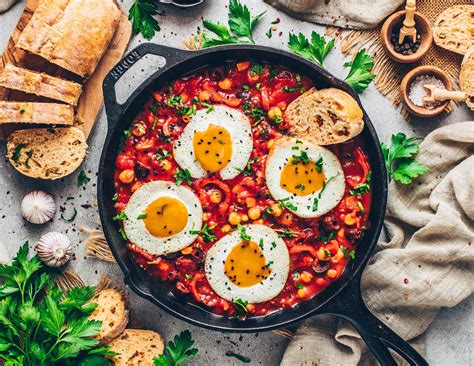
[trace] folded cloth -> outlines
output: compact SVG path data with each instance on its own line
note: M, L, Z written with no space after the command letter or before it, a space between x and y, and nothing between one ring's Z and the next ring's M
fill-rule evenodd
M363 274L361 285L364 300L374 314L422 353L424 349L424 339L423 334L441 307L453 307L473 293L474 285L474 122L465 122L445 126L433 131L421 144L417 159L430 170L410 185L402 185L393 181L389 186L387 215L385 224L390 241L386 243L379 243L375 254ZM301 365L373 365L374 360L358 333L345 322L328 316L312 317L300 327L291 341L285 353L281 364L294 366Z
M308 21L346 28L365 29L369 29L374 27L397 9L405 0L265 0L266 2L280 10L286 12L295 17Z

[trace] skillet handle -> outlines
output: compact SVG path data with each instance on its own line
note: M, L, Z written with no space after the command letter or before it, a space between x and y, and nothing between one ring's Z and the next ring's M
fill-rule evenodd
M376 317L372 314L363 301L360 290L360 276L357 276L338 294L336 302L330 302L324 306L323 312L337 316L342 318L349 322L359 333L382 366L397 366L397 363L388 350L392 350L402 356L411 366L428 366L427 361L408 343L399 336Z
M157 72L165 67L169 67L187 58L193 52L151 43L144 43L133 49L108 73L103 82L103 91L105 107L110 131L115 126L125 109L127 102L122 104L118 103L116 96L115 84L119 81L122 76L125 75L130 68L143 57L148 54L158 55L163 57L165 63L157 63ZM129 100L133 99L131 96Z

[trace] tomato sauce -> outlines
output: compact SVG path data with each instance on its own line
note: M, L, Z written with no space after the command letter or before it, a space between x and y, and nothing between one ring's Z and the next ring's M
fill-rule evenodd
M180 170L172 156L172 144L180 135L195 111L204 108L212 108L212 104L222 104L242 110L251 119L254 148L247 168L233 180L219 180L219 172L203 179L184 179L180 183L192 189L200 199L204 211L203 222L209 235L200 235L192 245L179 252L158 257L141 250L138 243L129 243L129 249L138 264L158 281L165 281L173 292L185 301L195 301L218 315L236 316L240 307L219 297L208 284L204 270L204 261L207 250L218 240L236 227L228 222L231 212L238 213L242 224L257 223L268 225L278 232L287 245L290 255L290 271L285 287L277 297L263 303L246 305L246 316L260 316L285 308L290 308L315 296L340 277L345 267L357 254L356 244L367 227L371 203L370 182L370 167L361 141L357 138L346 143L327 147L339 157L345 174L346 190L343 198L334 210L319 218L309 219L299 218L273 200L265 184L265 163L267 155L275 140L286 134L289 126L283 118L268 118L269 111L276 107L281 111L293 100L313 86L308 78L286 69L244 61L201 70L188 77L179 79L155 91L124 135L116 161L114 181L116 194L114 198L117 215L124 209L133 192L145 183L156 180L177 181ZM249 217L250 208L258 208L258 219Z

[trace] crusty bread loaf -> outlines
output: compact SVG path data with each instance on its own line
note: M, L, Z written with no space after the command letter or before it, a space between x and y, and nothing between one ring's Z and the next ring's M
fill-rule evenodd
M115 366L129 366L133 365L150 366L154 365L153 358L163 353L164 349L164 342L162 336L155 332L148 330L144 330L126 329L123 333L108 344L111 348L111 351L119 354L111 358Z
M96 339L106 344L123 332L128 322L129 317L129 313L126 307L126 302L124 294L112 288L108 288L98 292L91 301L92 302L97 303L97 307L89 318L92 320L102 321L102 325L99 333L96 337Z
M70 105L55 103L18 102L10 101L0 101L0 124L5 123L23 123L57 125L72 125L74 122L74 108Z
M80 129L73 127L68 128L61 128L51 129L43 128L14 131L8 138L7 147L7 157L15 168L24 175L35 178L54 180L61 178L71 173L77 169L82 162L86 154L87 148L86 139L84 133Z
M0 74L0 86L1 86L11 89L24 91L24 92L62 101L72 105L77 105L79 97L82 91L82 87L80 84L55 77L42 73L36 72L19 67L8 63Z
M444 10L437 18L433 27L433 35L436 45L454 52L461 54L465 54L467 50L474 42L474 5L454 5Z
M461 90L465 92L468 96L467 105L474 111L474 44L467 51L464 57L461 68L460 77L460 84Z
M285 112L285 118L291 125L289 132L295 137L305 139L317 145L325 145L341 143L353 138L361 132L364 126L363 117L363 113L357 102L347 93L341 90L334 88L323 89L318 91L313 88L291 102Z

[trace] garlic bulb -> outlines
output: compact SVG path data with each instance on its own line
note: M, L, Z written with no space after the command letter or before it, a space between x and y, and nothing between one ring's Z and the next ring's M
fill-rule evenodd
M27 194L23 199L21 205L21 210L23 218L29 222L35 224L43 224L49 221L54 217L56 210L56 205L54 200L52 196L47 193L43 191L34 191Z
M53 267L59 267L65 264L70 258L72 254L72 248L71 243L67 236L63 234L55 232L51 232L42 236L36 246L35 249L36 252L41 261L48 266Z

